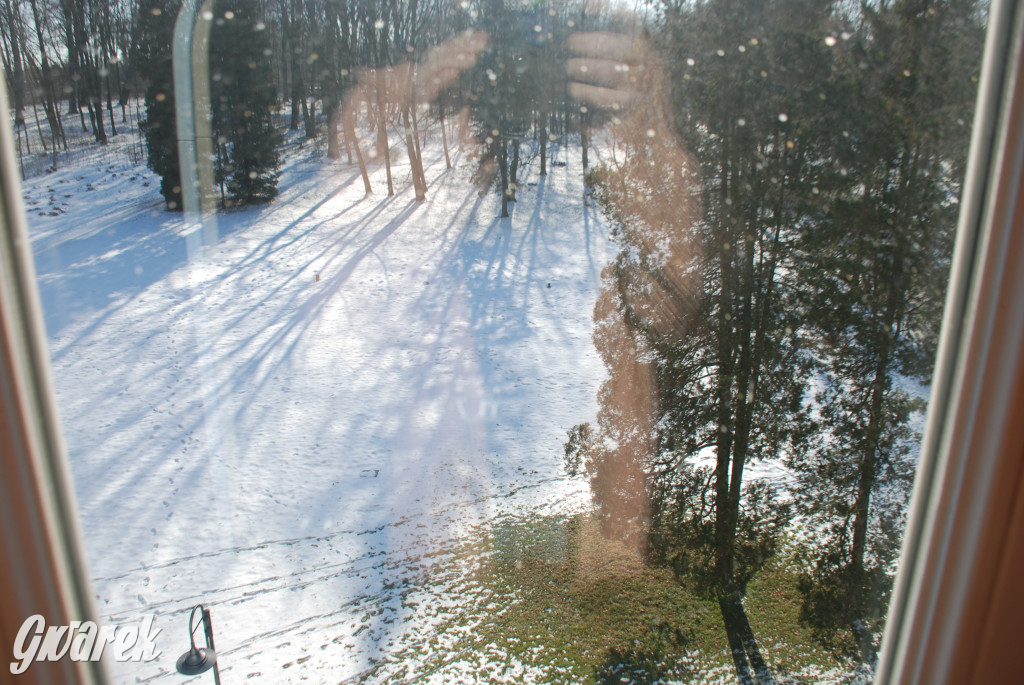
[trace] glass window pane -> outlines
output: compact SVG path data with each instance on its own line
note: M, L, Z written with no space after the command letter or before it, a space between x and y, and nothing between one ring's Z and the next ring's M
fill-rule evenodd
M26 201L57 389L100 613L109 624L158 627L157 659L113 664L117 682L173 680L195 604L211 609L219 667L227 678L266 681L597 682L726 681L751 677L839 682L870 678L884 625L927 406L980 65L988 3L978 0L857 4L823 0L615 3L490 0L413 2L143 0L92 6L23 4L3 26Z

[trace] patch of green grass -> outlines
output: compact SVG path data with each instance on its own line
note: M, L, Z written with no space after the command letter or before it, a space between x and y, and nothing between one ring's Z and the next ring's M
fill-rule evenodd
M744 606L751 626L758 639L759 646L767 661L778 674L820 672L824 670L852 670L849 657L856 652L856 644L849 630L836 631L826 642L801 620L802 597L798 585L800 570L795 544L783 545L783 551L767 563L748 585Z
M497 588L497 595L511 599L507 609L487 627L481 641L494 643L504 652L551 675L548 682L617 682L624 676L631 682L654 682L658 677L681 679L693 674L695 652L721 652L727 645L717 604L693 593L676 581L668 570L649 567L622 544L603 538L595 521L583 516L559 521L535 521L497 528L494 533L495 552L487 581Z
M735 672L718 603L675 577L669 570L645 564L635 551L602 536L597 522L588 516L505 519L490 527L486 535L464 541L453 565L466 570L456 585L477 599L456 603L461 607L436 624L433 637L413 650L425 662L419 674L444 672L482 681L577 683L733 682ZM825 648L800 618L802 596L799 591L797 557L791 544L750 582L744 606L762 654L781 682L827 682L840 680L853 669L845 655L853 642L848 636ZM453 577L450 566L438 570L437 579ZM424 588L432 587L429 575Z

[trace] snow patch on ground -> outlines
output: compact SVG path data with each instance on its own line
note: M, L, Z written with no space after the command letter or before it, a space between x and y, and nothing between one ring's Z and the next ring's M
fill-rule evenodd
M459 594L456 544L504 516L570 514L589 507L586 487L561 471L561 446L569 427L596 417L596 390L606 374L590 340L600 272L615 250L598 210L584 204L579 161L556 149L559 165L545 178L527 169L511 219L499 219L496 196L479 196L468 182L474 166L459 154L448 171L438 144L427 145L428 201L415 203L401 154L394 161L397 195L386 198L383 168L373 171L374 195L365 198L356 167L319 160L290 137L277 201L220 214L217 240L197 251L181 216L163 211L158 179L146 169L110 158L105 166L76 166L28 179L25 192L57 388L99 611L110 623L134 623L155 612L162 657L148 664L114 664L117 682L178 682L173 662L186 646L187 612L199 601L211 607L225 678L266 682L331 681L416 671L416 661L398 661L412 646L450 638L436 632L474 596ZM436 581L413 592L417 580L440 569L450 574L450 587ZM531 679L524 666L511 663L500 678L517 682ZM438 671L437 682L460 680L458 660Z

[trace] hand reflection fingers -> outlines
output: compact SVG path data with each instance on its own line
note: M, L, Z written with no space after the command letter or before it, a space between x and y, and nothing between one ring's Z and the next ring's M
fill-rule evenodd
M580 57L589 58L598 58L612 60L624 60L637 46L637 42L634 36L605 32L591 32L587 33L574 33L568 37L567 45L570 52Z
M569 86L569 94L573 99L598 107L615 109L628 106L638 98L638 92L628 88L608 88L585 83L571 82Z
M356 84L346 96L346 107L355 106L361 102L379 102L406 105L414 94L417 102L429 102L436 98L440 92L457 80L461 73L475 64L479 54L488 43L488 36L480 32L466 32L443 44L430 49L419 64L405 63L382 69L365 68L356 70Z
M569 58L566 63L566 71L572 81L611 88L617 88L629 84L631 74L636 71L628 64L616 60L589 58Z
M446 88L459 78L462 69L448 68L446 69L436 70L429 74L417 73L416 80L416 98L417 102L431 102Z
M432 101L441 91L456 80L461 72L471 67L475 64L480 53L488 42L487 34L480 32L466 32L441 45L432 48L416 69L417 99L421 101Z
M428 71L453 69L458 70L463 70L475 64L477 57L487 44L489 37L483 32L467 32L457 36L448 42L435 47L428 51L426 57L422 60L420 68Z
M568 37L568 48L575 56L566 61L566 72L570 79L569 94L577 100L597 107L618 109L633 104L639 97L644 86L642 77L646 69L649 56L642 41L635 36L603 32L574 33Z

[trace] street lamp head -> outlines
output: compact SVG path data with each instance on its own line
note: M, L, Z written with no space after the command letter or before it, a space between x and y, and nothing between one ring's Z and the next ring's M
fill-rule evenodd
M216 655L214 649L201 648L197 648L193 646L190 650L180 656L176 663L176 669L180 674L188 676L197 675L205 672L214 666L216 662Z
M207 635L208 646L204 648L197 648L194 637L196 626L193 625L193 620L198 610L202 622L206 611L202 605L196 605L192 610L189 621L190 649L179 657L176 663L176 669L180 674L188 676L202 674L216 665L216 653L211 644L213 636Z

